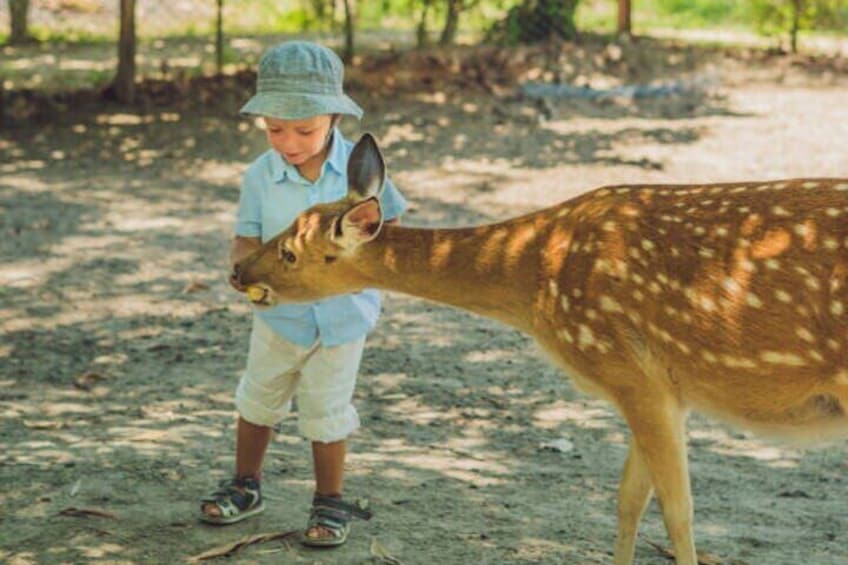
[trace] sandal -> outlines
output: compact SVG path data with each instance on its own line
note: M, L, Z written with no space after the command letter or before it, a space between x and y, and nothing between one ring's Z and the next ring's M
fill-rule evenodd
M344 501L340 498L319 495L315 494L313 499L311 512L307 527L301 538L302 545L313 547L338 547L346 542L350 529L350 522L352 518L358 518L368 521L372 516L372 512L367 509L367 503L359 501L355 504ZM320 528L329 532L329 537L307 537L307 532L316 528Z
M221 481L217 490L209 496L201 498L201 520L211 524L223 525L236 523L264 511L265 507L261 494L259 481L251 477L241 478L236 477ZM219 511L219 515L215 516L207 513L204 509L208 505L215 505Z

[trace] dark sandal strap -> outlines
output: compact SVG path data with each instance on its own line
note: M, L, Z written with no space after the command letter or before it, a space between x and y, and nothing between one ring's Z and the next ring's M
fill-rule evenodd
M259 483L256 479L250 478L236 478L222 480L219 484L219 489L214 492L211 496L201 498L202 503L216 504L220 506L226 503L231 503L240 511L244 511L258 504L261 500L261 492Z
M312 507L312 513L315 517L325 518L345 524L353 517L368 521L374 515L365 501L356 501L356 503L351 503L339 498L320 495L316 494L313 498Z

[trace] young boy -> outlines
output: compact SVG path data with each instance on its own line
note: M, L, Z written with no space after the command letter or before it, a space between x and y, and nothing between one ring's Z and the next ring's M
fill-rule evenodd
M368 512L342 499L346 438L360 425L357 413L351 402L366 335L379 317L380 301L377 291L369 290L309 304L284 305L254 313L247 365L236 391L238 416L235 476L220 483L218 490L202 499L201 520L217 524L232 524L265 510L260 488L262 462L275 424L290 410L292 398L297 397L299 431L311 441L316 485L310 517L301 542L313 546L341 546L347 539L351 517L369 518ZM240 111L263 119L271 148L252 163L244 175L230 257L233 265L292 223L301 212L316 204L338 200L347 194L346 164L353 145L335 128L343 114L361 118L363 110L343 92L343 64L333 51L311 42L291 41L274 46L260 58L256 93ZM406 209L406 201L389 180L380 199L387 218L396 218ZM235 289L242 290L236 281L230 280Z

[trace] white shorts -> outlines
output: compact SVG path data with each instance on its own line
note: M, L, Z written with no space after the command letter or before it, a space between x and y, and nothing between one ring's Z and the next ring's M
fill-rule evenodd
M308 440L328 443L344 439L359 427L359 417L352 403L352 399L365 341L365 337L353 342L337 346L324 347L318 343L309 348L294 344L279 336L263 321L254 317L246 368L236 390L236 408L243 419L254 424L272 427L291 411L292 399L296 397L299 430Z

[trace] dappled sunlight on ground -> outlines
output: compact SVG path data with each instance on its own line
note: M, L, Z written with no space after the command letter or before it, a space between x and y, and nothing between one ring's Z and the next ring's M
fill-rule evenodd
M303 528L313 487L309 443L298 436L295 415L285 418L269 449L263 486L269 509L253 521L228 528L205 527L196 520L197 501L232 471L235 422L232 396L246 356L251 306L227 285L226 260L241 175L250 159L266 148L262 132L234 115L244 91L211 89L212 103L147 101L147 107L80 107L56 120L2 131L0 181L0 431L0 501L7 510L0 561L15 563L171 563L253 533ZM355 399L363 424L351 440L345 495L371 499L377 513L370 523L356 523L349 544L331 555L334 563L358 565L370 559L370 538L377 538L405 563L608 563L615 535L616 487L630 435L609 404L580 395L522 334L491 321L407 297L387 293L381 322L368 342ZM342 122L350 136L372 129L383 144L391 177L411 201L406 225L455 226L492 222L558 202L601 184L738 180L756 177L848 175L848 159L838 140L848 136L844 89L825 87L814 77L789 87L761 78L749 86L736 65L715 91L668 101L554 102L543 112L530 100L484 93L448 73L443 65L414 60L434 76L433 88L383 90L382 76L362 77L366 65L354 71L354 95L369 111L363 123ZM737 563L788 565L845 561L846 446L806 451L776 445L695 416L689 434L697 539L703 549ZM664 560L646 540L667 546L660 513L652 503L643 522L637 554L640 564ZM273 545L274 554L253 548L234 558L240 562L273 563L330 558L295 546ZM682 71L657 67L659 78ZM67 509L95 511L84 518Z

